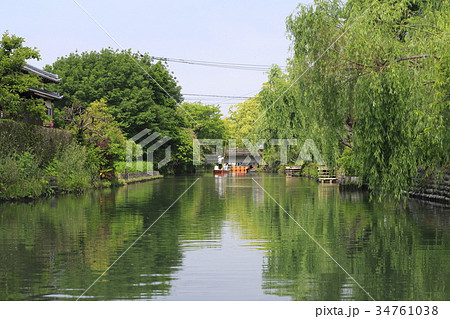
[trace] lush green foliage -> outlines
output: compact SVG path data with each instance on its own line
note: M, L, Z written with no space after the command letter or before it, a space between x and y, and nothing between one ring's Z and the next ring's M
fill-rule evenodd
M50 187L49 182L49 177L55 177L57 182L58 190L66 192L79 192L85 189L92 187L98 179L97 176L98 167L96 161L92 161L93 155L89 153L88 149L74 142L55 154L53 160L43 167L38 164L42 161L35 154L28 152L16 153L0 157L0 199L35 198L44 195L48 195L54 193Z
M193 139L216 139L225 140L227 137L227 128L224 121L219 107L214 105L210 105L199 103L184 103L179 107L178 112L185 120L185 129L182 129L179 136L179 140L177 144L177 151L173 160L181 167L189 171L193 169ZM214 147L202 146L201 151L201 156L215 151Z
M46 170L46 174L49 176L56 177L58 188L63 191L79 192L92 186L98 169L97 163L92 162L92 154L89 153L87 148L74 142L67 147L58 154L49 165Z
M345 148L352 148L351 161L347 158L345 162L354 166L353 170L374 190L399 196L403 189L408 189L419 167L433 169L449 162L450 151L449 116L450 77L449 72L450 3L446 1L397 0L380 1L350 0L344 4L335 0L317 0L314 6L299 6L297 11L287 19L287 28L292 41L293 57L289 62L289 74L283 74L276 66L269 75L269 80L260 94L262 107L265 111L261 126L265 138L296 138L301 142L312 137L330 167L335 166Z
M84 110L80 104L74 103L72 106L65 109L66 115L64 118L70 123L65 128L74 133L80 143L92 149L92 154L98 161L97 165L100 169L100 175L109 179L113 179L114 167L114 162L126 159L125 158L126 140L123 133L119 128L112 115L108 113L105 100L101 99L92 103Z
M208 105L199 102L195 103L183 103L179 108L179 114L185 118L186 127L192 129L193 132L198 139L222 139L226 137L226 130L224 122L221 118L222 116L219 106L212 105Z
M28 59L39 59L39 52L34 48L23 46L24 39L4 32L0 42L0 112L2 112L2 117L7 118L16 118L20 119L26 116L35 119L46 119L46 109L42 100L28 97L24 99L24 94L30 87L41 87L43 86L38 76L34 74L24 72L23 69Z
M146 54L134 53L130 51L115 51L111 49L104 49L99 52L72 53L65 57L60 58L51 66L47 66L46 70L58 74L62 79L57 89L64 94L65 98L57 107L61 110L65 107L70 107L75 102L86 106L95 101L105 100L110 113L119 124L121 129L130 137L145 129L171 135L174 127L179 126L180 119L175 115L176 104L181 102L180 88L176 83L175 79L162 62L154 60Z
M258 126L259 122L254 123L258 116L261 115L261 100L258 95L230 108L229 115L225 122L227 129L228 137L231 139L235 139L238 147L246 147L241 140L246 139L253 141L257 140L258 130Z
M40 127L10 120L0 120L0 154L3 156L12 156L15 154L20 154L27 152L34 154L36 161L40 167L44 167L53 159L55 155L70 144L72 140L72 133L63 130Z
M0 199L10 199L31 197L30 198L39 196L49 191L48 186L48 182L42 178L42 169L39 167L38 162L33 154L28 152L22 152L24 153L1 156L0 159Z
M192 107L193 116L204 126L196 128L190 116L183 112L181 108L190 108L188 104L180 107L181 98L180 89L172 75L161 61L155 61L146 54L134 53L130 51L114 51L110 49L104 49L99 52L74 53L60 59L46 69L61 76L62 81L58 88L66 97L65 101L58 105L62 119L66 116L65 112L61 114L63 108L69 109L78 104L83 108L95 101L102 101L102 117L106 116L104 111L106 106L108 113L113 116L115 122L108 129L114 136L108 136L108 141L115 147L109 150L114 154L106 167L113 167L112 162L123 159L120 148L123 143L120 132L112 127L117 125L125 134L129 138L145 129L171 138L167 145L171 147L172 155L172 161L161 170L167 173L172 173L180 169L185 169L192 161L192 129L203 135L207 135L217 130L213 112L206 116L213 116L206 121L200 119L208 112L199 105ZM165 157L164 148L159 148L154 155L154 161L157 162ZM67 125L60 120L57 124L61 126Z
M117 163L116 161L114 168L117 173L125 173L125 169L128 168L128 172L131 173L136 173L140 172L140 170L141 166L143 171L147 171L147 161L134 161L131 163L126 162L128 161L118 161Z
M94 148L77 145L70 132L57 129L46 128L8 120L0 120L0 127L0 184L0 199L10 199L30 197L36 197L52 193L47 178L56 176L59 189L66 191L79 191L85 188L92 187L98 178L98 170L101 164L101 158Z
M186 128L179 128L178 133L174 140L175 148L172 154L171 162L169 163L168 167L163 170L163 172L171 173L191 171L193 170L193 139L196 138L195 134L192 129Z

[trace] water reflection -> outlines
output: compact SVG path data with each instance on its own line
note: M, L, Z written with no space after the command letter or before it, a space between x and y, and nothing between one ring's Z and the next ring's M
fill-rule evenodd
M215 181L215 188L217 195L218 193L219 198L224 199L225 197L225 189L224 185L225 179L227 176L228 175L214 175Z
M448 208L411 200L405 206L392 202L370 202L366 192L341 191L334 185L321 185L309 180L273 175L231 176L203 176L86 294L85 299L106 300L128 299L169 300L369 300L368 296L320 249L252 179L256 180L294 218L377 300L448 300L450 295L450 216ZM76 196L66 196L29 203L8 203L0 205L0 300L38 300L75 299L146 229L152 224L195 179L191 177L177 177Z

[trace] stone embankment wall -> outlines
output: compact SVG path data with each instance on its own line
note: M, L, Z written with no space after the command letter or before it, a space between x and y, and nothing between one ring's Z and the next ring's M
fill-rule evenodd
M127 180L132 179L142 178L152 176L156 176L160 175L159 171L153 171L151 172L144 172L132 173L128 173L118 174L119 179Z
M410 197L428 201L437 202L450 206L450 169L431 176L425 176L423 171L418 171L418 177L414 179L415 184L408 193ZM337 176L337 181L341 187L346 188L356 187L359 183L359 177L351 177Z
M125 184L137 183L142 182L163 178L163 177L164 176L160 175L159 171L154 171L150 172L146 172L130 173L118 174L118 178L120 183Z
M450 205L450 170L447 170L433 176L429 177L424 176L424 172L420 171L417 178L415 180L415 185L408 194L412 197L430 201L439 202L445 204Z

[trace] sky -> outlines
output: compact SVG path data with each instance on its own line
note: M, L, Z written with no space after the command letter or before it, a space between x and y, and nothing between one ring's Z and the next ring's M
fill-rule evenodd
M0 0L0 30L2 34L7 30L12 34L25 38L25 45L38 48L41 54L41 61L28 61L33 65L43 67L72 52L98 51L103 48L126 49L148 53L152 56L176 59L266 65L278 64L283 66L290 55L290 42L287 37L285 26L286 17L293 13L299 4L311 4L312 0L184 0L168 0L164 1L142 0L45 0L41 1L25 0ZM197 94L241 97L254 96L267 79L267 73L259 71L238 70L169 62L169 68L173 73L182 89L182 94ZM185 96L185 101L200 101L207 104L216 104L221 106L222 113L227 114L229 106L243 101L243 99L218 97L190 96Z

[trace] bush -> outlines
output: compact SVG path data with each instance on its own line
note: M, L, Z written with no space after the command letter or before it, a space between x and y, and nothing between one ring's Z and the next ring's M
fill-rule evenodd
M8 155L0 158L0 199L10 199L32 197L37 197L50 192L50 189L47 181L42 178L42 172L34 155L28 152L23 152L25 153Z
M57 178L57 183L60 190L72 192L79 192L86 188L92 186L95 180L98 179L97 174L98 168L95 163L95 159L89 158L89 152L86 147L73 143L72 143L57 155L46 169L47 175L52 176Z
M358 176L357 162L355 161L353 149L347 148L345 148L345 149L341 155L337 160L337 164L343 169L346 176Z
M311 162L307 164L306 164L303 169L302 171L302 175L317 179L318 177L318 167L316 163Z
M62 150L70 144L72 140L72 134L67 131L43 127L2 119L0 122L0 153L3 156L16 156L13 154L23 154L27 152L34 154L34 159L40 167L46 166L54 157L58 152Z
M131 173L143 172L147 171L147 161L139 161L137 162L133 161L130 166L127 166L127 162L125 161L115 162L115 171L118 173L125 173L125 168L128 167L128 172ZM139 168L142 167L142 170Z

